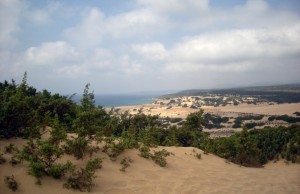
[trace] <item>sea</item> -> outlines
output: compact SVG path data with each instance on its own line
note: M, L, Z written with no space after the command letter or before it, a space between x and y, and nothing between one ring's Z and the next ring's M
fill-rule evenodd
M137 105L148 104L152 103L157 96L158 95L142 94L110 94L100 95L96 94L94 95L95 103L97 106L101 106L105 108L109 108L123 106ZM80 104L80 103L82 96L76 95L71 99L74 101L74 102Z

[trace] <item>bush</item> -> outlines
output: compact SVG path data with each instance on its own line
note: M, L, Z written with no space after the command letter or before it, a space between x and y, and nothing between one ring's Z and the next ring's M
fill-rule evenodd
M202 155L200 153L196 153L195 156L196 158L201 159Z
M127 168L131 165L129 164L133 162L133 160L129 157L125 157L121 160L120 164L122 165L122 168L119 170L124 172L126 168Z
M56 161L63 155L63 151L59 146L55 144L51 144L50 142L46 141L39 141L41 140L36 141L36 143L31 140L27 144L23 149L20 154L20 156L21 160L26 159L29 163L29 174L33 175L34 176L38 179L45 175L47 176L51 176L54 178L59 178L69 172L73 171L75 167L70 161L64 164L58 164Z
M151 159L157 164L162 167L165 167L167 164L167 162L165 158L168 156L171 156L169 155L174 154L172 153L167 151L167 150L164 149L159 151L154 151L154 154L151 155Z
M86 138L84 137L78 137L71 140L66 140L66 144L63 146L65 153L72 155L78 160L83 158L88 149L88 142Z
M147 158L147 159L150 158L151 155L149 147L145 146L144 146L139 149L140 153L139 155L142 157Z
M299 126L295 125L287 128L281 127L277 128L273 128L255 129L250 131L244 130L240 133L237 133L229 137L225 137L212 139L208 139L204 140L201 148L206 152L210 152L215 154L221 157L229 160L235 163L245 166L260 167L264 164L269 160L273 160L277 158L281 155L282 158L290 161L300 163L300 130Z
M83 169L82 167L81 169L74 172L68 177L67 184L66 182L63 186L68 189L72 189L82 191L80 192L84 192L86 191L90 192L91 188L96 184L93 183L93 179L97 177L93 174L95 174L95 170L100 168L102 167L101 162L102 164L102 160L99 158L97 158L89 160L85 168Z
M7 186L13 191L16 191L18 189L19 185L19 184L15 179L13 175L9 176L5 176L4 181Z
M195 149L193 149L194 156L200 160L202 156L200 153L196 153Z

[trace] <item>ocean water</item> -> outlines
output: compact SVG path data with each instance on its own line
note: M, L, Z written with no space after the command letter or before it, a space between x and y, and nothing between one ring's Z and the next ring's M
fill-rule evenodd
M137 95L129 94L107 95L96 95L95 93L95 103L98 107L98 105L108 108L122 106L137 105L153 103L153 98L157 97L153 95ZM82 97L77 95L73 97L73 101L77 102L75 103L80 103L81 98Z

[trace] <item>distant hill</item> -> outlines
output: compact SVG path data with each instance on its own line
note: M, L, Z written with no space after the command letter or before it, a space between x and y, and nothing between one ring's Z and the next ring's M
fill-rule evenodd
M198 89L184 90L176 93L164 95L159 97L160 98L167 98L167 97L171 98L183 96L192 96L215 95L219 95L223 96L225 95L244 96L255 97L279 103L291 103L300 102L300 84L291 84L287 85L265 86L242 87L238 88L222 89Z

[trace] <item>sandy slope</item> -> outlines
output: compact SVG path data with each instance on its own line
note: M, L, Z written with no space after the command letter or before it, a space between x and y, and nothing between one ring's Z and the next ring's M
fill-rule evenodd
M226 107L221 106L217 107L209 106L205 106L201 107L205 113L210 113L222 115L227 116L233 113L250 113L254 114L275 115L282 115L286 114L294 117L293 113L300 110L300 103L290 103L278 104L270 105L266 103L255 105L251 104L249 105L244 103L237 106L230 105L224 106ZM116 107L123 111L127 110L131 113L137 113L137 109L143 108L143 112L146 114L156 115L160 115L162 117L175 117L186 118L187 115L193 112L197 111L197 109L186 108L180 107L173 107L169 109L165 106L156 105L152 104L146 104L144 105Z
M251 194L256 193L299 193L300 189L300 165L291 164L287 166L284 162L270 163L263 168L248 168L225 162L224 159L211 155L204 155L201 150L192 148L172 147L165 148L176 155L167 157L168 165L164 168L160 167L150 160L145 159L138 156L138 150L128 150L118 157L117 161L113 162L104 154L100 152L96 155L106 158L103 163L103 168L97 171L96 186L92 189L91 193L115 194L133 194L138 193L143 194L158 193L169 194L226 193L247 193ZM12 167L7 163L0 166L0 194L6 194L13 193L4 184L2 176L14 174L16 180L21 183L20 189L15 193L26 194L43 194L80 193L70 190L63 189L62 185L65 180L55 180L47 177L42 180L43 184L40 186L34 184L35 180L32 176L28 175L24 164L14 167ZM120 161L125 156L133 159L133 163L123 173L119 169L121 168ZM83 161L80 160L76 161L71 156L63 160L72 159L77 165L82 165ZM198 153L202 153L202 159L197 159L194 155L193 149ZM1 151L9 142L7 141L0 141ZM14 143L23 144L21 140L14 140ZM4 155L8 159L11 155Z

